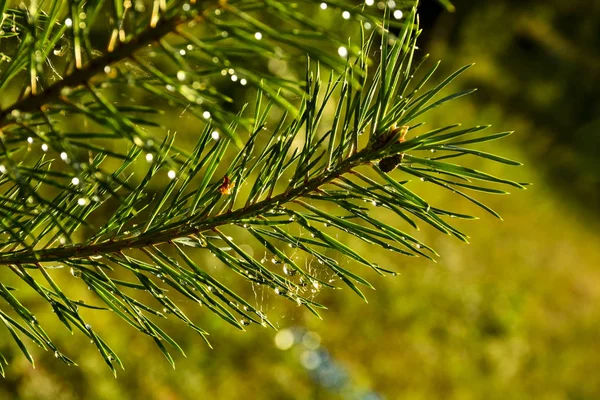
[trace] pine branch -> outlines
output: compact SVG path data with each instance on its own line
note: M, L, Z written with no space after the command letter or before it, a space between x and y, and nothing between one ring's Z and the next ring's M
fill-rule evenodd
M170 315L198 333L208 344L206 331L196 325L175 302L182 297L202 306L241 331L251 323L274 327L264 312L198 264L196 249L209 253L245 283L264 287L319 316L316 292L342 283L366 301L363 290L374 286L354 271L354 265L363 265L381 274L396 274L349 247L337 234L352 236L374 246L406 256L436 259L436 251L409 233L419 222L466 242L468 237L449 222L449 218L472 219L476 217L447 210L415 193L409 175L452 192L499 218L498 214L466 191L506 194L497 184L524 189L525 185L447 161L469 156L517 166L518 162L470 147L507 136L509 132L479 136L488 126L459 129L459 124L425 131L420 120L429 111L473 92L468 90L437 98L469 66L465 66L429 90L425 87L439 65L422 72L423 61L414 66L419 31L416 7L392 15L402 21L391 20L389 8L381 15L369 7L356 8L351 1L326 3L361 23L354 41L337 38L296 7L284 2L229 1L197 4L174 1L137 14L116 2L111 6L108 45L97 50L89 36L100 9L97 3L71 3L65 12L60 2L48 4L49 10L6 10L14 16L14 35L18 40L12 64L0 74L3 89L22 75L30 80L13 105L0 112L0 262L22 288L34 292L51 307L60 322L72 332L76 330L89 338L113 372L122 365L117 355L82 316L80 307L110 311L153 341L171 364L175 362L165 344L183 353L181 347L155 322ZM61 352L9 286L0 281L0 295L9 313L0 310L0 318L27 359L34 363L22 335L69 364L75 363ZM258 61L293 55L291 48L310 56L305 81L264 73ZM241 85L253 86L257 93L251 112L226 110L224 103L234 103L214 82L223 76ZM74 299L76 284L66 290L54 280L62 273L51 266L53 262L69 267L73 277L93 293L99 304L87 304ZM159 123L159 111L178 109L192 117L195 125L178 136ZM70 57L56 68L48 54L63 39ZM265 22L265 11L277 16L290 30L277 30ZM266 254L260 261L238 243L247 239ZM306 36L338 48L338 57L306 40ZM330 277L324 278L306 266L315 260ZM146 104L134 103L133 93L151 96ZM60 76L59 81L43 89L46 75ZM350 268L341 265L331 252L351 261ZM203 21L193 35L189 22ZM68 16L71 31L58 22ZM123 88L132 92L132 99L123 99ZM330 121L324 117L328 108L335 109ZM400 31L396 36L389 31L392 23ZM302 258L287 253L292 247ZM378 55L375 71L369 69ZM305 7L322 5L307 1Z
M37 94L30 95L18 101L4 110L0 111L0 128L12 122L6 118L15 111L21 112L35 112L40 110L43 106L55 101L60 97L65 88L75 88L85 84L96 75L103 73L106 67L131 57L136 51L163 38L163 37L176 31L178 26L194 21L199 22L203 18L199 16L191 17L187 15L177 14L167 19L159 19L154 25L150 25L142 31L139 35L135 36L125 43L119 43L114 50L109 51L80 68L65 76L59 81Z
M350 171L355 167L375 161L381 158L380 153L370 148L366 148L345 160L335 169L320 177L307 181L304 186L294 188L288 191L253 204L251 206L220 214L214 217L196 222L178 222L170 226L166 226L157 231L148 232L134 237L114 240L92 245L76 245L38 251L27 250L9 254L0 254L0 264L29 263L59 261L67 259L85 258L102 254L119 253L125 250L139 248L166 243L170 243L173 239L185 237L212 230L226 224L263 214L267 211L281 204L285 204L319 190L319 188L346 173Z

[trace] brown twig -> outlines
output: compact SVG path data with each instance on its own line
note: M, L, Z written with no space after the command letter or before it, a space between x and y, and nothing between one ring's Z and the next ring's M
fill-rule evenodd
M141 248L152 245L167 243L176 238L185 237L212 229L216 227L242 219L250 218L265 212L280 204L289 202L297 198L317 190L323 185L328 183L358 166L370 162L376 155L370 148L366 148L347 159L335 170L309 181L307 185L303 185L264 200L239 209L211 217L199 222L190 221L184 222L179 221L165 226L160 231L152 231L135 236L93 244L81 244L51 249L37 250L24 250L0 257L0 265L19 263L49 262L77 258L83 258L93 255L123 252L125 249Z

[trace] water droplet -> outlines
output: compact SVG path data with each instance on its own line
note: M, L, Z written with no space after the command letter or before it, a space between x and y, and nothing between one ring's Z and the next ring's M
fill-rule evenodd
M254 36L257 40L261 40L262 38L263 37L261 32L256 32L254 35Z
M65 20L65 25L68 27L72 27L73 23L72 19L68 18L66 19Z
M67 46L61 46L57 44L54 48L53 50L53 54L57 56L62 56L66 53L65 52Z
M85 327L87 330L91 330L92 328L93 327L89 324L86 324Z
M321 2L320 7L322 10L326 10L328 6L327 3L322 3Z
M167 176L168 174L169 179L174 179L176 176L176 172L173 170L169 170Z
M283 268L283 272L288 276L295 276L297 271L288 265L286 264L284 264Z
M32 137L28 137L27 140L28 143L31 144L32 144L34 140L33 139Z
M77 184L78 186L80 182L79 178L75 177L73 177L71 181L72 184L76 186Z
M145 157L147 162L152 162L154 157L152 153L147 153Z
M82 273L81 271L72 267L71 267L70 271L72 276L77 278L81 277Z
M0 165L0 172L1 174L5 174L7 171L6 167L4 165Z
M370 6L374 5L374 0L365 0L365 4L368 6Z
M247 80L243 78L240 80L240 84L243 85L243 86L247 84Z
M49 148L47 144L45 143L41 145L41 147L42 151L47 152Z
M220 136L218 131L213 131L211 134L212 139L215 140L219 140Z
M88 204L88 200L85 198L79 198L77 202L79 206L84 206Z
M204 111L202 115L203 117L203 118L207 119L211 118L211 113L208 111Z
M342 46L341 45L338 49L338 55L341 57L346 58L348 55L348 51L346 47Z
M244 326L246 326L250 325L251 322L248 320L244 319L240 319L240 324Z

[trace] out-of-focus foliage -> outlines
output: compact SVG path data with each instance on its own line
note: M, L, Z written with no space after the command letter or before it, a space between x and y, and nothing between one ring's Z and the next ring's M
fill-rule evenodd
M531 99L507 100L502 94L531 84L529 79L515 79L516 74L533 74L532 65L541 77L553 67L533 52L523 52L512 66L503 62L518 55L508 43L495 53L492 44L510 27L518 8L514 2L482 2L471 15L467 4L456 2L462 35L448 35L444 29L434 30L428 46L435 58L452 59L448 69L473 61L478 64L468 74L484 92L445 108L427 122L434 127L467 120L477 123L493 122L495 129L518 129L511 139L486 147L514 159L528 160L518 173L536 185L531 190L507 197L491 197L487 203L506 218L502 224L482 213L478 223L458 224L473 237L469 246L426 229L415 234L434 245L443 256L438 264L410 259L400 260L387 252L372 255L381 266L394 266L402 271L396 278L383 280L366 274L379 288L367 306L348 290L320 294L318 298L332 310L324 313L325 323L299 308L277 302L272 294L259 288L252 294L265 309L283 316L274 321L279 328L302 326L319 334L323 344L338 362L345 366L356 386L371 389L388 399L508 399L587 399L600 397L600 383L594 376L600 365L597 335L600 325L599 217L589 209L598 204L595 197L557 183L556 174L545 172L545 168L573 172L563 182L589 179L597 169L581 167L576 151L557 145L554 137L570 131L543 124L552 119L556 124L582 126L585 118L561 116L560 109L549 107L538 117L527 110L537 103ZM49 354L40 353L35 371L4 339L2 350L12 361L11 375L0 383L2 398L42 399L117 398L181 399L197 398L344 398L343 394L327 391L313 381L292 352L276 349L272 332L264 330L235 331L204 313L190 315L215 336L211 338L216 351L208 351L190 331L174 328L168 332L187 349L188 359L177 358L177 370L172 370L148 341L140 340L134 329L115 329L117 319L108 317L97 324L128 367L115 381L86 339L65 333L57 340L81 348L78 359L81 369L66 368ZM577 16L575 26L598 26L592 3L578 4L565 0L557 10L558 2L526 2L545 25L554 27L568 9ZM582 73L547 80L551 84L562 84L577 88L568 92L565 104L581 102L591 85L581 85ZM428 189L425 184L418 193L458 211L467 209L466 203L447 193ZM371 251L363 242L347 241L357 251ZM490 172L500 176L510 172L499 163ZM594 131L576 137L583 141L598 140ZM492 91L485 83L505 82ZM340 22L339 15L330 14L332 23ZM581 67L577 61L569 65L575 69ZM186 116L171 115L184 121ZM284 62L271 68L288 66ZM586 190L590 185L575 185ZM581 151L593 151L593 145ZM546 16L557 12L555 19Z
M600 146L600 1L574 0L520 1L501 0L490 2L466 1L453 2L461 11L453 14L444 13L431 1L427 7L438 17L427 30L428 48L444 60L477 62L477 67L465 82L479 88L480 103L496 115L498 119L519 129L522 146L543 173L549 185L556 189L562 200L580 210L597 214L600 210L600 162L598 156Z

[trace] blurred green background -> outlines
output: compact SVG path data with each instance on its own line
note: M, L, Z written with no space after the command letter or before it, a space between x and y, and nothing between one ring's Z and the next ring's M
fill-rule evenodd
M173 371L152 342L112 316L95 312L94 326L120 355L127 368L115 380L93 346L80 335L72 336L50 316L40 318L80 367L66 367L50 354L33 349L37 364L33 370L5 333L0 338L0 349L10 361L6 379L0 380L0 399L238 399L379 399L600 399L600 293L600 133L600 2L573 0L527 1L455 1L456 13L443 12L435 1L423 1L420 18L425 29L420 48L432 54L430 64L440 58L446 74L465 64L477 63L452 89L479 87L475 94L437 109L425 118L429 128L459 122L470 125L491 123L496 131L515 130L514 136L480 147L525 163L520 169L475 159L470 164L493 174L535 184L528 189L505 196L477 196L505 217L502 223L451 194L417 186L416 191L444 208L477 214L481 220L457 224L472 237L469 245L426 227L415 234L443 255L438 263L399 257L353 240L348 243L360 253L370 252L378 264L400 271L399 276L384 279L345 261L376 285L377 291L368 293L369 305L348 290L319 292L317 299L329 307L322 321L292 304L287 304L258 288L240 287L268 313L284 333L253 327L240 333L204 310L189 308L190 317L211 333L212 351L191 331L173 323L167 329L186 351L188 358L176 356L177 369ZM341 18L331 10L318 15L331 24ZM277 347L288 347L292 333L301 342L284 351Z

